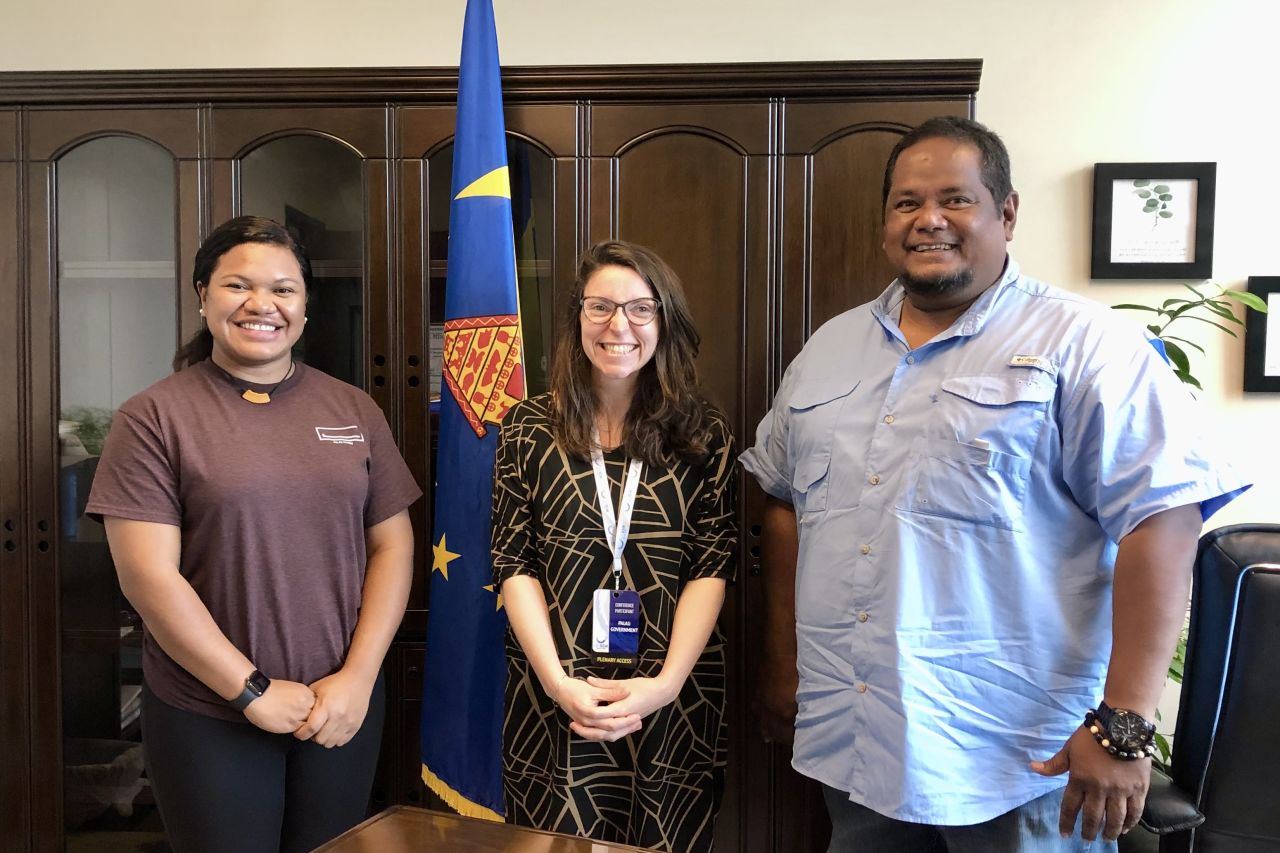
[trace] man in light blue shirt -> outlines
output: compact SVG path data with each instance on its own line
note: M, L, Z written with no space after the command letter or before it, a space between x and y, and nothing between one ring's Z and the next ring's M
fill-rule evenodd
M899 275L878 300L838 316L816 332L789 369L743 463L771 497L764 525L768 645L762 704L774 722L795 712L794 767L823 784L834 827L831 851L884 850L1016 851L1114 849L1114 839L1138 822L1149 781L1149 729L1185 610L1190 571L1202 521L1249 486L1237 473L1213 459L1198 407L1143 334L1107 309L1024 276L1006 251L1018 214L1004 144L980 123L942 117L928 121L900 141L886 166L884 248ZM1080 723L1094 710L1097 736Z

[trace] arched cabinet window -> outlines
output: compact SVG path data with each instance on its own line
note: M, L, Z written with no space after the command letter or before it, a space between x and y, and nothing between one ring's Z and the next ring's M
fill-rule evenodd
M108 844L103 835L118 831L158 833L161 829L143 772L141 737L141 622L120 591L102 525L83 514L112 415L125 400L170 373L170 363L179 340L179 291L176 230L177 170L173 155L155 142L115 135L92 139L70 149L54 163L58 373L57 555L59 572L63 758L63 816L69 839Z
M364 251L365 235L364 180L361 157L348 146L329 138L313 135L289 135L253 147L239 162L239 213L267 217L285 225L307 250L312 263L314 287L308 294L306 328L295 350L295 358L358 387L365 387L364 364Z
M294 357L370 393L386 414L396 436L401 436L400 397L396 384L404 375L391 335L397 294L389 276L390 174L386 108L374 107L264 109L219 107L211 110L209 133L212 227L241 214L266 216L288 227L309 251L315 279L306 310L309 320Z

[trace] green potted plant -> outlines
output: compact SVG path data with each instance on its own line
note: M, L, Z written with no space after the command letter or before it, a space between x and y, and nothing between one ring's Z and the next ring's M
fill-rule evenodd
M1172 335L1168 331L1172 324L1181 320L1195 320L1212 326L1233 337L1237 336L1235 331L1222 322L1243 326L1243 322L1232 310L1231 300L1240 303L1247 310L1252 309L1263 313L1267 313L1267 303L1252 293L1227 289L1213 282L1206 282L1198 289L1190 285L1183 285L1190 293L1190 298L1168 298L1158 307L1132 303L1117 304L1113 308L1155 313L1156 319L1146 327L1161 343L1164 353L1181 381L1203 391L1202 385L1191 372L1191 360L1184 346L1192 348L1203 354L1205 349L1187 338Z

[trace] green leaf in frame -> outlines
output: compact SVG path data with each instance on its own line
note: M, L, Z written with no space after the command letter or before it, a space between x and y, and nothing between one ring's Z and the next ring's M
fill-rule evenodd
M1150 179L1135 179L1133 182L1133 186L1138 187L1144 187L1150 185L1151 181Z
M1228 289L1224 289L1222 295L1235 300L1253 309L1262 313L1268 313L1268 307L1267 303L1255 294L1247 291L1240 291Z
M1125 303L1123 304L1117 304L1112 306L1113 309L1135 310L1148 311L1148 312L1161 313L1159 309L1149 306L1137 304Z

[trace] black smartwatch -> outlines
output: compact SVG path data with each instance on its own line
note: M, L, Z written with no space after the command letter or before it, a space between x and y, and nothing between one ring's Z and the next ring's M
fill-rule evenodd
M270 684L270 680L260 671L256 669L245 679L245 687L241 694L228 703L235 709L243 712L253 701L262 696Z
M1104 702L1100 702L1096 711L1089 711L1085 717L1085 725L1101 746L1111 755L1122 760L1133 760L1144 757L1154 756L1156 750L1154 744L1155 724L1133 711L1125 709L1112 709Z

